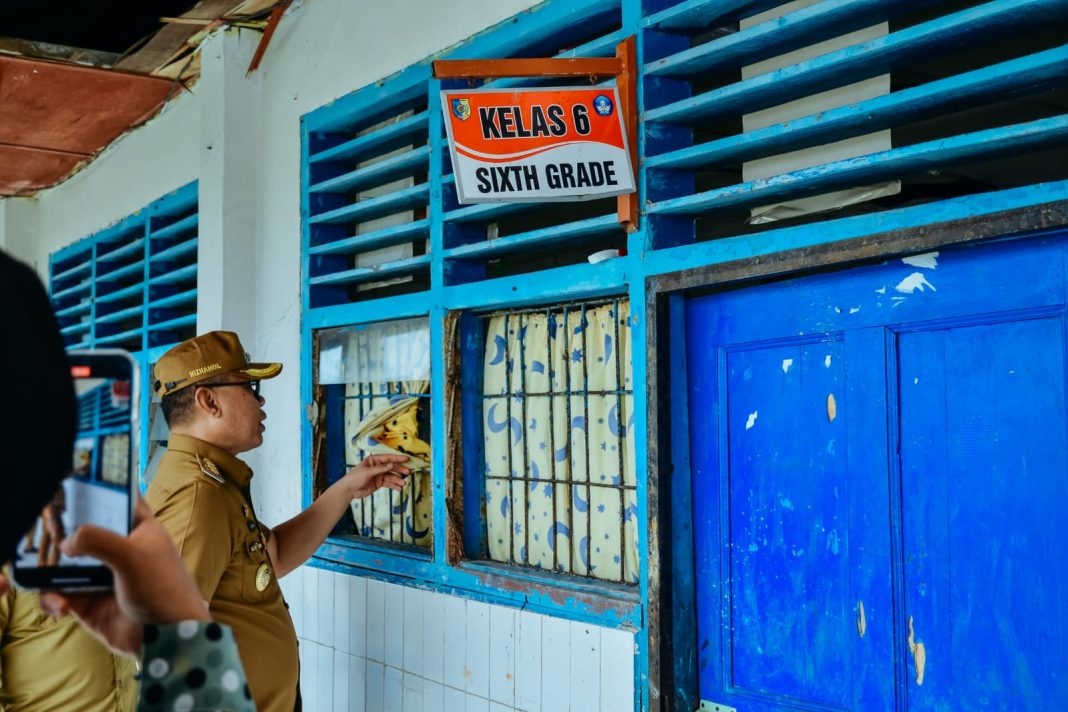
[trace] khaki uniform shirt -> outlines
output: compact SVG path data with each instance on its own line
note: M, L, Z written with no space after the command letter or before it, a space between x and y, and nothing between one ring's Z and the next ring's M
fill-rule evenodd
M134 679L136 665L133 659L114 655L72 618L56 619L43 612L39 606L37 593L12 591L0 598L0 710L19 712L74 710L81 712L131 712L137 705L138 685Z
M296 633L265 546L271 530L257 520L248 490L253 471L234 456L206 442L188 436L172 435L153 481L144 497L156 516L168 530L216 620L232 627L254 700L260 712L293 712L298 692L299 668Z

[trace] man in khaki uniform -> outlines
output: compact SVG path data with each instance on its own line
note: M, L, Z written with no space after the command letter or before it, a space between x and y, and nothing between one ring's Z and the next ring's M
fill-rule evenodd
M0 598L0 710L12 712L43 712L55 710L78 710L82 712L133 712L137 703L138 687L134 677L137 668L133 659L113 654L73 618L56 619L41 611L37 593L9 591Z
M324 540L355 498L367 496L383 486L398 490L403 488L406 456L371 455L320 495L308 509L272 530L258 520L250 496L251 469L235 456L259 446L263 440L264 400L259 394L259 380L276 377L283 367L277 363L251 363L235 333L216 331L185 341L163 355L154 368L152 387L161 398L161 407L170 429L168 449L144 498L175 541L216 620L232 627L248 678L251 694L260 712L292 712L297 701L299 672L296 634L277 580L305 562Z

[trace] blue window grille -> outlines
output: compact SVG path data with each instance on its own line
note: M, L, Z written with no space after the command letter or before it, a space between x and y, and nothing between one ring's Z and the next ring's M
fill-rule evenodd
M198 208L197 183L191 183L161 198L113 225L54 253L50 259L50 295L67 349L120 348L129 351L139 365L143 395L139 417L141 429L138 440L142 484L146 487L166 443L167 431L157 400L145 385L150 383L151 366L166 349L195 334L197 290ZM99 458L104 451L98 447L92 457ZM119 446L109 441L107 451Z
M111 382L106 382L94 386L78 395L78 423L72 475L86 482L123 489L129 486L129 457L131 444L129 392L122 398L113 397Z
M484 518L468 521L467 556L553 572L627 584L638 583L636 471L630 422L633 404L629 303L622 298L513 309L479 315L476 328L487 346L478 368L481 446L466 452L465 471L484 472L484 482L467 479L473 494L484 503Z
M560 561L533 567L519 556L490 558L485 476L483 379L488 315L558 308L576 301L624 298L632 305L634 458L645 463L646 390L644 309L647 277L831 241L1026 208L1068 197L1067 46L1057 24L1068 16L1062 0L921 1L837 0L792 4L774 0L551 0L434 57L449 59L536 56L608 56L623 37L636 36L639 59L639 232L625 236L608 201L563 205L457 205L438 97L441 88L567 84L558 80L433 81L428 59L305 115L301 122L304 286L304 353L311 354L321 330L417 317L429 320L432 373L429 408L433 432L434 538L424 557L330 542L317 555L327 565L352 566L487 596L482 570L542 582L538 568L559 572ZM647 570L649 482L641 472L635 482L639 571ZM641 613L625 604L617 620L525 594L521 603L560 613L615 623ZM886 131L882 148L834 152L822 147L861 138ZM313 364L305 360L301 396L312 409L324 406L314 387ZM887 189L837 204L826 196L882 185ZM311 463L320 431L310 422L304 433L305 463ZM882 88L860 99L848 93L854 84L879 79ZM621 251L617 258L589 265L586 256L609 247ZM575 577L548 577L552 585L586 590ZM759 119L792 105L795 114L766 124ZM600 580L595 592L635 602ZM317 486L310 466L305 472L305 504ZM326 457L340 445L325 434ZM496 588L494 600L520 598ZM754 170L767 161L779 161L778 168ZM815 198L815 205L796 210L793 205ZM805 163L793 154L810 151Z
M180 341L193 335L196 317L197 235L198 217L197 186L193 183L158 200L114 225L55 253L50 260L50 294L67 348L112 347L123 348L133 353Z
M429 185L430 146L427 138L430 119L425 72L408 72L388 88L378 86L363 94L363 111L346 114L343 118L321 122L305 122L304 226L308 237L308 287L311 304L319 306L359 300L378 295L422 291L428 285Z

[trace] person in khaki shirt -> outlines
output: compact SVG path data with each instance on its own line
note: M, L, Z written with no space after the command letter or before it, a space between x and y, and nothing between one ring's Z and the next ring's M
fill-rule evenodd
M251 469L236 456L263 443L265 399L259 395L260 380L276 377L283 367L277 363L251 363L235 333L215 330L186 341L166 352L154 366L152 387L161 398L161 406L170 431L168 448L144 497L155 515L170 533L216 620L233 628L253 699L259 712L291 712L299 702L297 638L277 580L305 562L322 543L354 499L367 496L382 487L403 488L406 456L372 455L322 493L306 511L272 529L258 521L250 493Z
M138 686L135 680L136 665L133 659L113 654L73 618L56 619L41 610L37 593L11 590L0 597L0 710L7 712L50 712L54 710L78 710L82 712L132 712L137 704Z

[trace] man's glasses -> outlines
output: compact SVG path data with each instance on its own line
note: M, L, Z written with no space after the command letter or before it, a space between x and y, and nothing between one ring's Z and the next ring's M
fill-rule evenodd
M261 380L252 380L250 381L222 383L198 384L199 387L212 388L236 386L241 386L248 387L256 397L259 397Z

